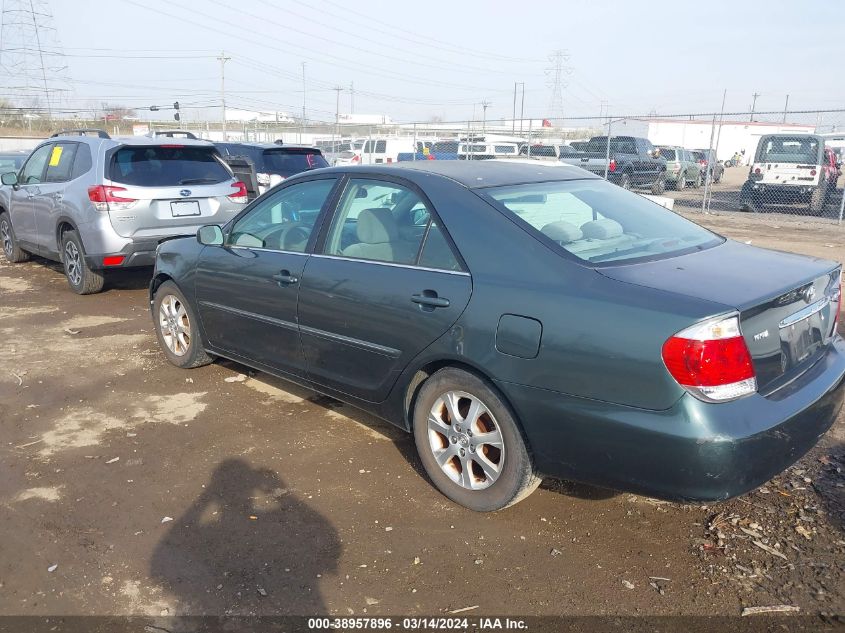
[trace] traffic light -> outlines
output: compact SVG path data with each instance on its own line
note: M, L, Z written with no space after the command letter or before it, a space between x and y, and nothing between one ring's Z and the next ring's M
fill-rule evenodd
M180 105L178 101L175 101L173 105L173 109L178 111L180 109Z
M175 113L174 114L174 118L176 121L180 121L180 114L181 113L177 112Z
M179 114L180 105L178 101L177 101L173 103L173 109L177 111L174 114L174 118L176 121L180 121L180 112Z

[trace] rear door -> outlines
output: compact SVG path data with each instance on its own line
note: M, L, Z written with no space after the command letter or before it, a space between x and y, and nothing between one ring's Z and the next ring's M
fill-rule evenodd
M11 192L10 213L12 225L17 240L36 251L39 242L35 212L35 198L40 195L46 169L54 144L48 143L36 149L30 156L22 168L18 176L19 186L12 188Z
M230 169L226 166L212 145L164 144L156 145L121 146L107 153L105 165L105 185L119 188L113 192L117 200L109 203L110 220L116 232L121 236L141 238L194 233L200 225L212 223L224 224L244 208L242 204L229 198L239 193Z
M370 402L383 402L401 372L413 358L450 328L466 306L471 293L471 279L451 244L433 209L421 191L401 180L361 177L348 180L330 223L326 221L322 244L310 258L302 280L299 299L299 319L304 352L310 380L327 388Z
M305 374L297 317L297 300L309 246L322 209L327 205L338 178L328 177L295 183L279 189L256 201L250 209L236 221L227 234L225 247L208 246L201 252L196 271L196 300L209 345L222 352L256 362L272 371L298 377Z

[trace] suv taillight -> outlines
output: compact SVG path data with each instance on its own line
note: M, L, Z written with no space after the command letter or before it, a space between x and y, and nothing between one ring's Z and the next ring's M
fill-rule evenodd
M248 192L245 184L241 181L237 181L231 186L237 190L235 192L227 196L230 201L234 203L242 204L246 204L248 201Z
M669 338L664 344L662 350L663 360L669 372L682 387L694 396L704 401L721 402L738 398L755 392L757 388L755 373L749 350L741 333L738 315L711 320L688 328Z
M608 168L610 172L615 172L617 165L615 159L611 159L608 165Z
M831 303L835 306L833 316L833 322L832 333L835 335L842 306L842 297L843 291L841 285L835 290L831 299Z
M119 192L126 192L125 188L121 187L101 185L96 185L88 187L88 196L93 205L98 211L105 212L112 210L126 210L131 208L137 203L137 199L128 198L116 194Z

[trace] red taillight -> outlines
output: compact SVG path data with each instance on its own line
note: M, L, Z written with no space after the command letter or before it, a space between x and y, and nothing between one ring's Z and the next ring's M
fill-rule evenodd
M427 157L427 160L435 160L435 158L433 154L429 154Z
M125 260L125 256L107 256L103 258L102 262L104 266L118 266L122 264Z
M817 173L818 172L814 169L813 168L810 172L810 176L815 176Z
M609 163L608 168L610 172L615 172L617 165L615 159L611 159Z
M734 399L756 391L756 377L749 350L740 331L738 317L733 317L707 322L684 330L669 338L664 344L662 350L663 360L670 374L681 386L699 399L716 402Z
M181 144L163 144L159 147L166 148L184 148L185 146Z
M248 199L248 194L246 186L242 181L236 181L232 186L236 191L228 196L227 197L231 202L243 204L247 203Z
M118 195L118 192L126 192L125 188L122 187L99 185L88 187L89 199L97 210L105 212L111 209L120 210L124 210L133 207L138 200Z
M387 157L386 159L386 163L392 163L392 159L391 157Z
M761 169L758 167L754 169L754 173L758 175L761 174Z
M360 156L357 154L355 154L352 159L351 159L353 163L356 163L360 161Z
M834 294L831 301L835 302L835 309L833 315L833 326L832 330L835 335L838 322L839 318L842 307L842 298L843 290L841 285Z

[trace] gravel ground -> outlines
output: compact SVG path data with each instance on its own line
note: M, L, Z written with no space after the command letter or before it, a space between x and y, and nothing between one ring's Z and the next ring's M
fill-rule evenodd
M845 426L842 414L820 445L786 473L742 498L708 506L674 504L550 480L525 501L501 513L480 515L455 507L426 482L409 436L340 403L226 361L188 372L169 366L157 349L145 296L149 271L113 276L102 294L81 298L70 293L58 266L38 260L0 270L0 615L106 614L441 614L475 605L473 613L576 615L739 614L744 607L790 604L807 614L845 613ZM845 261L845 229L789 216L689 213L693 219L744 242Z

